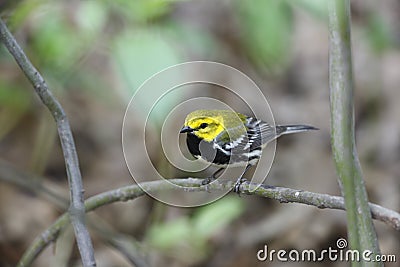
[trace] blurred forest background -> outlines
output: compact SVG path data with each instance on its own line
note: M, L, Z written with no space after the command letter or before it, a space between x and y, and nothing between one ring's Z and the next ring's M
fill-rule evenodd
M321 128L317 133L286 136L279 140L275 160L267 180L268 184L336 195L340 194L330 148L330 128L328 70L328 32L325 0L214 1L155 0L71 1L29 0L8 6L1 1L2 16L33 63L41 73L67 112L78 150L86 197L133 183L124 161L121 144L121 127L125 110L131 96L148 77L165 68L181 62L196 60L210 60L230 65L242 71L255 81L269 101L277 123L306 123ZM124 255L129 254L145 258L151 266L285 266L284 262L259 262L255 254L267 244L269 249L326 249L330 246L336 249L336 239L346 236L346 216L343 211L325 210L298 204L280 204L275 201L252 196L230 194L214 203L200 208L178 208L165 205L146 196L126 203L118 203L103 207L89 214L89 226L94 243L97 266L132 266ZM69 198L65 167L54 121L6 49L1 45L0 52L0 266L14 266L30 243L64 211L62 199ZM400 211L400 106L397 102L400 98L400 1L353 0L352 5L352 42L354 67L357 146L370 200L393 210ZM80 259L70 227L35 261L35 266L80 266ZM400 261L400 233L380 222L375 222L382 254L395 254ZM150 154L160 168L166 168L171 177L184 177L188 175L171 168L160 153L160 132L162 121L150 121L154 134ZM246 111L236 107L237 99L225 91L205 87L203 95L220 99L238 111ZM38 182L60 197L51 197L36 186L28 188L31 181ZM349 266L343 262L326 262L326 266ZM138 122L145 119L141 113L137 115ZM294 266L307 266L311 263L298 263ZM131 137L135 139L135 128Z

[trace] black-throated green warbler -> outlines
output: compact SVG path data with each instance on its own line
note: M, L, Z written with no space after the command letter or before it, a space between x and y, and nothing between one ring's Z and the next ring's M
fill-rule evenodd
M314 127L305 125L297 125L273 126L261 120L228 110L196 110L187 115L184 126L179 133L187 133L187 138L186 140L189 151L195 158L201 159L220 167L211 177L204 179L203 184L207 184L214 180L219 173L225 168L229 166L246 166L242 175L238 178L234 188L234 192L239 192L240 184L244 181L243 176L249 168L257 163L261 156L262 150L269 142L282 135L318 129Z

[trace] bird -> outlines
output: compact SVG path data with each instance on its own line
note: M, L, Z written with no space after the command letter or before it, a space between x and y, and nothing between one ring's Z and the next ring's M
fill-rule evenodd
M219 167L211 176L204 179L201 184L206 185L217 179L217 175L223 170L229 166L246 166L244 171L238 178L232 190L240 195L240 185L247 180L243 177L250 167L256 165L260 158L262 153L262 149L271 141L283 135L319 129L312 126L306 125L278 125L274 126L257 118L239 113L232 110L195 110L188 114L185 119L184 124L179 133L186 133L186 144L189 151L195 158L209 163L215 166Z

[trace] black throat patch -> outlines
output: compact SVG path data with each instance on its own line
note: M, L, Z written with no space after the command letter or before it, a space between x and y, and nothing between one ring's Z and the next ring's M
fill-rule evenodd
M214 148L213 143L214 142L207 142L199 138L194 134L192 133L188 133L187 136L187 140L186 140L189 151L193 156L200 156L207 161L215 164L222 165L228 164L230 161L230 156L224 153L218 149Z

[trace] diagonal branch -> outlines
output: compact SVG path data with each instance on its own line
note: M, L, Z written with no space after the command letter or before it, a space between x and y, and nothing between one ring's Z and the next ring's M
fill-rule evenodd
M0 19L0 39L8 50L31 83L43 103L49 110L56 122L64 156L70 191L70 200L69 214L75 233L78 246L84 266L96 266L92 243L84 219L85 214L84 205L82 180L74 141L67 117L61 105L51 92L42 76L32 64L7 28L6 24Z
M225 183L216 181L206 187L201 186L203 179L186 178L188 179L171 179L167 181L161 180L142 183L139 185L132 185L104 192L92 197L85 201L86 212L89 212L99 207L116 202L131 200L146 194L141 188L145 188L147 192L151 193L161 191L182 189L179 187L186 187L193 191L214 191L225 190L232 187L231 182ZM240 189L242 194L254 195L277 200L282 203L299 203L324 208L345 210L345 205L343 197L334 196L287 188L266 186L259 186L256 184L246 182L242 184ZM24 254L17 266L29 266L33 261L52 241L56 240L59 233L69 223L67 214L64 214L39 236L33 242ZM400 214L375 204L370 203L371 214L373 218L384 222L397 230L400 230Z

